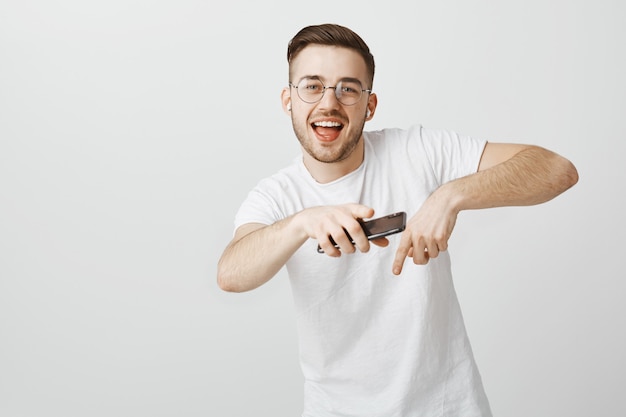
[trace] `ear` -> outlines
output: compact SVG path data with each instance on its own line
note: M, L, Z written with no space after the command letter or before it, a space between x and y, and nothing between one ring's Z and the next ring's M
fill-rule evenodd
M365 120L367 121L371 120L374 116L376 110L377 104L377 97L375 93L371 93L369 96L367 106L366 116Z
M291 109L291 102L290 91L288 87L284 87L281 93L281 99L283 110L287 115L290 115Z

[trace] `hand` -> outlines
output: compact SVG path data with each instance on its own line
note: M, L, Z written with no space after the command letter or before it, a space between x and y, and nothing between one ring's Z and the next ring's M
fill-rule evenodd
M370 243L357 219L364 219L371 218L374 214L374 209L360 204L345 204L333 206L322 206L305 209L297 215L299 221L305 232L309 237L317 240L324 253L332 257L339 257L343 253L354 253L357 248L362 252L367 252L370 247ZM387 246L389 242L385 237L371 242L379 246ZM330 239L331 237L338 244L339 250L334 246ZM350 243L347 233L355 243Z
M392 271L396 276L401 273L405 259L410 256L415 264L424 265L432 258L436 258L440 252L447 250L448 246L448 241L454 228L458 214L457 210L450 204L450 200L440 188L429 197L418 211L407 223L405 230L401 236L400 243L393 264Z

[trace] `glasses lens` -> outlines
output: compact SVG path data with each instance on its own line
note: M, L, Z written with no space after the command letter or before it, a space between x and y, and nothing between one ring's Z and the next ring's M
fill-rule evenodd
M339 102L345 105L353 105L357 103L360 99L362 94L362 88L361 84L357 81L342 81L337 84L335 91L336 96Z
M324 87L321 81L317 79L309 78L303 78L299 83L297 87L297 91L300 98L304 101L308 103L314 103L321 100L322 96L324 92Z

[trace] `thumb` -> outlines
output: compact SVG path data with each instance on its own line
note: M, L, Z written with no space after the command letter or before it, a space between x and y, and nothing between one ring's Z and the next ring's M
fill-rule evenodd
M370 207L360 204L355 204L352 209L351 211L354 217L357 218L365 219L370 218L374 216L374 209Z

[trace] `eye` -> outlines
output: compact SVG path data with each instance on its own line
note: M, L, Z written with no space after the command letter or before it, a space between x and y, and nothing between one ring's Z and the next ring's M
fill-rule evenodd
M340 90L342 94L349 95L359 95L361 91L361 87L358 83L350 82L341 82L340 85Z
M319 80L311 79L304 79L300 82L299 86L302 90L311 93L321 92L323 90L323 86L321 82Z

